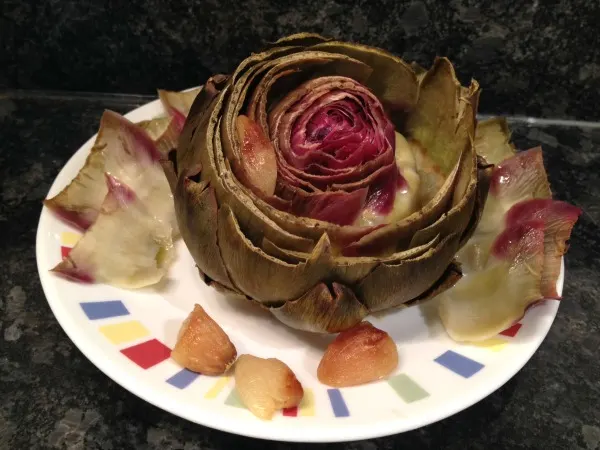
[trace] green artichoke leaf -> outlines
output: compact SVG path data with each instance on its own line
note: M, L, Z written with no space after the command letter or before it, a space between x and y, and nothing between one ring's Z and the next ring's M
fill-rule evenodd
M297 299L285 302L282 306L270 308L271 313L282 322L290 327L306 331L321 333L336 333L347 329L359 323L368 315L368 311L365 307L357 298L351 288L342 284L334 282L329 285L325 283L319 283Z
M270 129L272 138L277 132L275 126L269 127L267 120L267 113L272 105L275 111L285 111L305 93L296 91L297 87L308 80L337 75L351 78L363 84L372 73L372 69L362 62L344 55L337 55L324 52L306 51L301 53L288 55L278 58L269 68L254 90L248 109L248 114L251 119L257 121L268 135ZM295 74L300 74L287 83L282 82L282 78ZM278 101L285 97L288 102ZM292 93L291 98L287 98L288 93ZM277 100L276 105L273 100Z
M411 111L417 102L418 94L418 84L417 77L409 65L400 58L384 50L359 44L336 41L331 41L315 45L310 49L334 53L344 54L352 58L363 62L373 69L373 74L365 83L389 110L394 111Z
M371 69L360 62L344 55L338 55L322 52L305 51L300 53L285 54L274 59L255 64L237 79L223 115L224 119L224 126L221 132L226 158L236 166L242 157L235 127L235 121L247 99L248 92L254 81L259 75L263 76L254 90L248 106L248 114L251 119L257 121L267 135L269 135L267 121L267 92L266 87L279 74L288 75L299 72L311 73L311 77L320 76L330 72L335 74L339 73L348 76L354 76L360 81L369 75Z
M397 264L404 260L415 258L431 249L440 241L436 235L431 241L419 246L403 251L394 253L386 257L346 257L332 254L330 262L330 279L346 284L351 286L359 282L365 277L380 263ZM261 247L267 254L292 264L296 264L308 261L312 254L284 249L279 247L267 239L264 239ZM328 246L331 245L326 232L320 240L326 240Z
M436 298L456 285L463 277L463 273L461 265L454 259L446 269L443 274L430 288L414 299L402 305L402 306L409 307L420 305Z
M174 196L176 213L180 224L182 238L195 261L200 271L227 288L234 289L222 259L220 250L217 240L217 219L218 206L214 189L210 187L208 181L198 183L187 177L179 177L177 184L176 191Z
M381 263L360 282L356 287L357 296L370 311L374 312L401 305L417 298L433 286L443 275L458 249L462 233L457 232L443 238L435 247L431 248L424 253L414 258L403 260L397 264Z
M280 38L275 42L266 47L270 48L282 46L291 46L308 47L324 42L330 41L332 39L320 35L316 33L305 32L301 32Z
M418 102L406 119L405 128L406 136L417 141L427 150L428 154L436 163L446 176L450 173L467 145L469 138L468 127L457 128L461 105L459 100L461 86L456 77L453 66L447 58L436 58L433 67L426 73L421 82Z
M464 230L472 220L473 212L477 209L478 183L481 178L492 176L489 170L480 169L474 147L473 138L475 131L475 119L474 108L477 101L479 89L477 84L474 89L470 92L468 97L461 97L460 101L462 105L456 134L469 137L464 141L465 145L459 165L460 166L456 184L448 211L432 224L416 232L411 241L410 246L419 245L430 240L434 236L439 234L445 236L458 230ZM479 210L477 210L477 217L479 217Z
M264 304L277 304L283 301L296 299L329 275L331 255L331 249L325 239L321 239L315 247L310 257L305 263L291 264L271 256L255 245L244 235L233 211L228 205L224 205L219 209L218 232L218 240L225 265L235 285L248 296Z
M179 137L176 153L176 161L175 172L179 167L194 171L200 166L200 157L201 153L191 144L192 140L196 134L201 135L208 127L208 123L217 100L217 98L226 86L227 78L220 76L210 77L196 97L190 109L186 123Z
M257 208L242 190L234 179L230 169L227 169L221 149L220 135L214 131L219 128L220 121L219 116L229 86L225 86L221 92L210 104L207 111L195 110L193 106L191 113L197 114L190 117L188 126L196 127L195 133L190 133L188 141L181 141L177 151L178 169L179 177L185 176L190 173L195 174L201 169L199 173L201 180L207 181L214 190L219 201L229 203L237 212L237 217L246 229L255 230L253 238L257 239L266 236L284 247L299 250L311 250L314 244L312 240L293 235L280 228ZM180 151L189 156L179 159ZM199 95L197 101L200 101Z

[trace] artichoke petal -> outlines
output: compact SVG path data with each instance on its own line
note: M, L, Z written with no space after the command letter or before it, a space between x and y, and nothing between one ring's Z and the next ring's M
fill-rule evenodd
M463 279L450 290L441 295L439 306L439 314L443 324L451 338L458 341L478 341L490 338L507 328L520 319L531 305L542 299L541 285L544 257L544 221L530 221L506 229L496 242L494 252L487 267L481 271L471 274Z
M105 181L107 185L107 193L100 209L97 219L83 235L67 256L51 271L56 274L75 281L107 283L114 286L126 288L139 288L157 283L164 277L174 259L171 229L168 223L156 217L131 188L109 174L105 174Z
M166 157L167 154L176 147L179 134L179 132L175 124L175 120L171 117L159 117L154 119L140 122L136 124L144 129L155 143L157 149L160 153L162 157Z
M205 84L196 97L189 111L188 118L179 137L176 155L176 166L188 168L200 165L200 153L196 147L189 145L193 140L195 135L200 134L206 130L218 95L224 90L228 78L224 76L218 75L208 79Z
M198 183L188 176L180 176L176 187L175 206L180 226L182 238L201 272L225 287L230 289L234 288L223 262L220 249L217 241L218 217L218 207L214 189L205 181Z
M360 256L379 254L387 248L390 242L395 242L401 247L409 244L416 232L436 221L444 212L453 195L455 183L459 171L462 158L458 159L453 170L447 177L442 187L429 203L420 210L398 222L390 224L380 227L361 238L355 242L350 244L343 249L343 254L347 256Z
M316 33L305 32L301 32L283 37L279 39L275 42L271 44L268 48L280 46L295 46L306 47L310 46L331 40L332 39L320 35Z
M419 83L420 83L422 79L425 75L427 73L427 69L423 67L418 63L414 61L410 63L411 70L412 69L416 76Z
M498 221L515 203L535 198L553 198L544 165L541 147L537 147L529 150L519 152L514 156L505 160L494 168L490 181L489 193L478 226L478 232L495 232L498 227Z
M432 224L419 230L413 235L409 247L419 245L430 240L435 236L440 235L445 236L457 230L464 229L469 221L475 205L477 189L478 173L474 151L464 153L461 162L461 169L458 175L457 186L453 194L459 189L458 185L465 182L466 179L469 184L467 187L468 191L456 204L452 204L456 201L457 195L453 196L451 209L443 214L439 219Z
M414 306L419 305L436 298L448 290L454 287L463 277L461 266L457 261L452 261L443 274L431 287L416 298L401 306Z
M221 148L220 134L214 132L220 122L218 118L228 87L224 87L220 94L211 102L206 111L197 110L196 116L192 116L196 107L192 106L190 121L196 121L197 131L191 135L187 141L181 141L177 151L178 167L182 163L181 168L190 167L202 167L200 174L202 180L208 181L215 190L217 197L230 204L237 212L237 218L245 229L256 230L252 240L260 239L264 236L285 247L300 250L310 250L315 243L311 240L288 233L267 217L255 206L250 197L250 191L240 185L227 167ZM180 152L187 154L186 159L181 160L179 156ZM196 101L201 101L199 95Z
M403 260L396 264L381 263L357 285L356 290L358 296L370 311L378 311L403 304L416 298L431 287L444 273L458 248L460 239L460 233L455 233L445 237L435 246L415 258Z
M417 77L408 64L398 57L383 50L359 44L334 41L314 45L311 49L345 55L365 63L373 69L373 74L365 83L389 110L402 112L411 110L416 105L418 94L418 86Z
M473 139L475 132L475 114L479 93L479 85L474 81L460 98L460 110L456 135L461 136L467 136L466 148L460 163L460 169L449 211L443 215L433 224L418 231L411 240L410 246L418 245L429 240L434 236L440 234L444 236L458 230L466 230L465 236L469 236L477 225L487 194L491 172L489 165L481 165L476 154Z
M250 297L264 304L276 303L297 298L327 276L331 257L331 249L326 238L321 239L315 247L310 257L305 263L291 264L271 256L252 243L244 234L232 210L227 204L219 209L219 222L218 238L224 262L236 287Z
M199 92L203 89L201 88L194 88L189 90L180 92L163 90L158 90L159 97L164 107L171 116L175 122L175 125L180 132L183 129L191 106Z
M482 217L484 208L487 200L489 188L491 181L494 166L488 163L481 157L477 156L477 187L473 212L461 239L461 247L469 241L477 228Z
M105 172L110 174L126 183L157 216L171 223L175 235L177 235L176 219L172 207L172 196L168 184L162 175L162 168L159 162L162 156L157 149L156 144L143 128L133 123L124 117L112 111L105 111L102 116L97 137L84 165L70 184L54 197L44 200L44 205L54 212L64 220L80 229L85 230L95 221L108 190L105 178Z
M475 145L477 154L483 157L489 164L498 164L506 159L515 155L516 151L515 147L511 142L511 133L505 118L491 118L491 119L480 121L477 125L475 136Z
M198 270L199 275L203 282L208 286L214 288L218 292L228 297L238 299L248 300L248 298L242 293L235 289L229 288L213 280L205 274L196 266Z
M325 283L318 283L307 292L297 299L285 302L282 306L270 308L271 313L287 326L302 330L323 333L336 333L347 329L361 322L363 318L367 316L368 311L351 289L343 284L333 282L330 286Z
M403 251L394 253L387 257L348 257L333 255L329 261L330 278L348 285L353 285L359 282L369 274L379 263L397 264L406 259L411 259L423 254L436 245L440 240L436 237L426 244ZM311 255L308 253L300 252L284 249L279 247L267 239L263 239L262 248L265 252L274 257L292 264L309 261ZM321 240L325 240L328 246L330 245L328 237L326 233L322 236Z
M418 102L407 118L405 126L406 134L420 143L427 151L445 175L449 174L472 137L468 133L470 126L457 128L457 119L461 111L460 92L461 87L456 77L453 66L447 58L436 58L433 67L426 73L421 82Z
M466 153L461 163L461 172L458 177L457 186L455 190L450 209L432 224L416 232L411 241L410 246L419 245L430 240L433 236L440 235L445 236L457 230L471 230L476 227L480 217L480 213L485 201L491 175L491 168L487 166L480 166L472 146L471 151ZM464 195L456 195L462 191Z
M555 287L560 274L562 258L566 252L572 229L582 212L580 208L561 201L549 199L533 199L515 204L508 212L506 216L506 222L508 226L525 222L529 220L542 220L544 224L544 258L541 289L543 296L547 298L561 298Z

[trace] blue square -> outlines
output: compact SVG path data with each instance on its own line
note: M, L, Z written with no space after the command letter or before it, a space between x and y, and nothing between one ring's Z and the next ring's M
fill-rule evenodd
M329 389L327 390L330 401L335 417L346 417L351 416L345 402L340 391L337 389Z
M199 374L188 370L184 369L174 375L165 381L173 386L180 389L184 389L190 385L193 381L199 377Z
M87 302L80 303L81 306L88 319L93 320L129 315L129 312L123 303L118 300L113 301Z
M453 372L465 378L469 378L482 369L485 365L450 350L447 351L434 360L435 361Z

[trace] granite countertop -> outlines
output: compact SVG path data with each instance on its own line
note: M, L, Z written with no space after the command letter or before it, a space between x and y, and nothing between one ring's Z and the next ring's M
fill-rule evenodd
M121 92L154 94L157 87L180 89L202 83L213 73L230 73L244 57L259 50L265 43L295 32L308 31L380 47L429 68L436 55L450 57L464 85L473 77L479 81L484 91L479 109L488 113L506 113L591 120L599 120L600 84L600 36L597 19L600 15L600 2L587 0L524 1L520 0L274 0L182 0L175 2L151 0L130 0L123 2L33 0L27 1L5 0L0 15L0 40L4 51L0 53L0 87L51 90Z
M152 406L121 388L92 365L69 340L51 313L38 279L35 257L35 236L42 200L59 170L78 147L95 132L102 112L106 107L123 113L148 100L142 97L99 96L95 97L16 95L0 94L0 167L1 178L0 241L2 258L0 264L0 449L151 449L172 450L325 448L321 445L311 446L251 440L195 425ZM479 403L452 417L422 429L396 436L354 443L328 445L332 449L378 449L407 448L458 449L522 448L591 450L600 448L600 357L600 308L598 284L600 253L598 226L600 219L600 128L551 125L534 126L521 121L513 124L515 141L521 149L542 143L555 197L581 206L585 210L576 227L566 261L567 274L561 308L547 338L528 364L507 384Z

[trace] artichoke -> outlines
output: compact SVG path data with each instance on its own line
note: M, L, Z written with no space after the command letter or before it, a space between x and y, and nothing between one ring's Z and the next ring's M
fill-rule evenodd
M367 314L425 300L453 286L462 275L454 257L476 229L488 191L491 168L475 151L476 114L480 90L475 80L467 88L460 85L450 60L438 57L428 71L378 48L326 39L318 35L304 33L285 37L243 60L231 75L215 75L207 81L192 104L176 148L164 166L173 193L179 230L204 280L221 292L239 296L270 310L279 320L294 328L316 332L336 333L358 324Z

